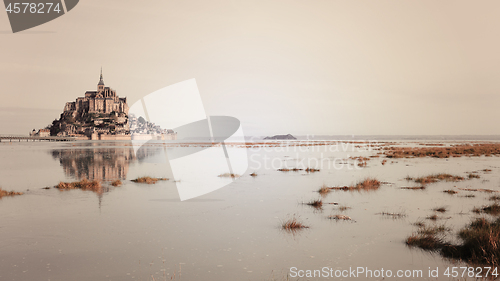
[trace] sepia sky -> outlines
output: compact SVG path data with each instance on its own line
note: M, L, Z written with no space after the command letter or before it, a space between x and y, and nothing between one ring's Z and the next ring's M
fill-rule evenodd
M207 114L234 116L241 121L246 135L296 134L337 135L392 134L396 135L439 134L499 134L500 104L500 1L485 1L317 0L179 1L83 0L66 15L43 25L13 35L5 11L0 11L0 134L27 134L31 129L44 127L60 114L67 101L73 101L87 90L95 90L102 65L105 84L128 98L129 106L142 97L163 87L192 78L196 79Z

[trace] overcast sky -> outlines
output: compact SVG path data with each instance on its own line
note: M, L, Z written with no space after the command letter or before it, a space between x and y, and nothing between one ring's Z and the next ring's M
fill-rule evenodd
M500 1L425 1L287 0L167 1L83 0L66 15L43 25L12 35L6 13L0 10L0 134L12 133L27 134L29 130L45 126L58 116L67 101L73 101L87 90L95 90L101 65L106 85L116 90L118 95L127 97L129 105L146 95L163 87L192 78L196 79L208 115L231 115L241 120L246 135L303 134L499 134L500 104Z

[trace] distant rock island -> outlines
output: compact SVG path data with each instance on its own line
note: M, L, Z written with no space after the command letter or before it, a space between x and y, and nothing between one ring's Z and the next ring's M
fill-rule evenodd
M264 140L296 140L296 138L290 134L286 134L288 135L277 135L270 137L265 137Z

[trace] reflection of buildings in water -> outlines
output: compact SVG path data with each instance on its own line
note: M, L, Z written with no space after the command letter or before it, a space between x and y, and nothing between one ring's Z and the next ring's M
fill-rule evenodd
M121 148L98 148L88 149L84 148L78 149L58 149L51 152L54 159L58 159L66 175L79 179L85 178L91 180L106 180L125 179L128 171L130 161L135 160L133 148L119 147Z

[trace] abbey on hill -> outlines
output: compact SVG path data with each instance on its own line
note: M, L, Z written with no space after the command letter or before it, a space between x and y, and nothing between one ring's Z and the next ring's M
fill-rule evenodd
M115 90L105 86L103 79L102 70L101 71L100 79L97 85L97 91L86 91L84 97L79 97L73 102L67 102L64 108L64 112L60 116L59 120L54 120L52 124L48 127L50 131L50 136L65 136L76 137L80 139L103 140L109 140L130 139L130 128L128 120L128 113L129 109L126 98L121 98L117 95Z

